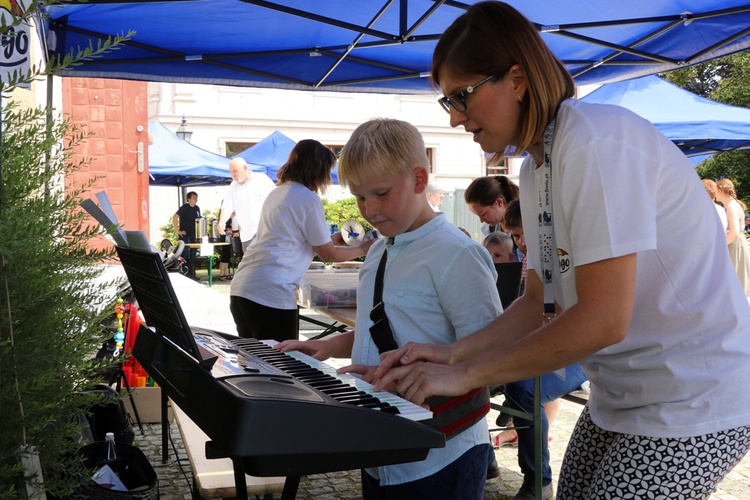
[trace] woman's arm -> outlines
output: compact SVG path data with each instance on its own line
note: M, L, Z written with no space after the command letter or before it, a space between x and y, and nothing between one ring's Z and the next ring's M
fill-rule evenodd
M635 253L582 266L576 268L576 288L579 301L552 321L527 335L516 335L517 341L506 343L489 341L494 327L501 327L512 337L516 326L523 328L529 325L527 318L509 317L509 321L500 321L516 307L515 303L500 318L477 334L485 341L459 342L454 344L456 359L466 360L453 365L418 362L411 358L401 359L405 366L392 368L379 379L376 387L383 387L397 380L398 393L420 405L426 398L433 395L456 396L476 387L505 383L529 378L557 370L624 339L630 325L634 302L637 258ZM522 301L522 311L541 319L542 307L533 311ZM477 351L478 345L493 346L488 349ZM503 336L503 331L496 330L494 335Z
M524 295L515 300L511 306L485 327L470 335L450 344L441 346L429 344L408 343L398 349L384 354L381 358L381 363L376 373L376 378L382 377L391 367L422 360L445 364L457 363L474 357L488 350L514 342L542 326L542 317L541 312L543 307L541 283L534 270L529 270L527 274L527 283Z
M316 254L325 262L345 262L367 254L370 247L377 239L371 239L358 246L336 246L333 241L333 240L321 246L314 246L313 248Z

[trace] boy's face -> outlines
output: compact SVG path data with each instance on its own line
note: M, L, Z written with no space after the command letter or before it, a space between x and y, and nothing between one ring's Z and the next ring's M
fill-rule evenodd
M512 262L514 257L512 252L507 252L502 249L502 245L496 244L490 244L486 246L486 247L491 256L494 263L499 263Z
M511 234L514 241L516 245L525 256L527 252L527 245L526 247L524 232L522 227L511 228Z
M365 220L380 232L383 236L389 237L404 233L418 228L434 216L434 212L427 201L425 191L428 175L426 169L418 166L408 178L392 174L374 173L366 176L360 184L349 183L349 189L356 199L360 212Z

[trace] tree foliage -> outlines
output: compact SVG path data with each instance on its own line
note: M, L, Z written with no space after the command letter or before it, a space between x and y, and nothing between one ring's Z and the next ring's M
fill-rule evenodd
M87 242L100 232L89 224L90 217L77 206L80 198L89 186L63 186L63 181L81 166L69 162L70 151L85 135L63 121L47 124L45 109L19 109L12 103L3 109L0 160L2 167L2 188L0 192L0 415L0 498L17 498L16 487L24 472L14 459L15 451L23 444L36 446L44 469L44 488L57 493L68 492L72 486L66 483L79 466L72 454L78 446L75 440L82 433L79 424L65 422L86 404L79 392L93 384L91 360L102 341L101 318L112 310L101 292L107 284L98 280L102 267L94 266L113 252L88 249Z
M340 230L343 223L351 218L361 223L366 231L373 229L362 217L354 197L348 198L332 202L325 199L323 201L326 217L329 224L335 224Z
M716 101L731 105L750 108L750 53L744 52L662 75L666 79L688 90ZM700 163L696 168L700 177L712 179L727 178L731 179L735 186L738 198L747 204L750 199L750 153L746 150L717 153L713 157Z
M18 499L26 484L33 483L55 495L69 494L82 481L88 481L89 474L79 474L83 468L75 455L82 426L70 418L97 401L95 396L84 396L79 392L96 383L91 360L103 338L102 318L113 310L102 291L110 285L99 280L103 267L94 265L111 256L112 251L90 250L86 243L100 233L97 226L90 226L90 216L78 207L78 200L96 179L85 185L70 185L71 174L82 166L71 161L71 152L87 135L64 121L52 119L52 109L22 109L4 94L5 103L0 120L0 499ZM114 48L130 36L132 32L124 36L110 38L34 66L25 72L16 71L0 85L0 93L5 93L17 86L96 57ZM43 7L61 2L31 0L14 6L12 22L0 22L0 34L4 45L16 35L15 27L33 18L39 21L44 17ZM22 444L34 447L41 461L44 483L39 485L40 477L25 477L25 470L15 457Z

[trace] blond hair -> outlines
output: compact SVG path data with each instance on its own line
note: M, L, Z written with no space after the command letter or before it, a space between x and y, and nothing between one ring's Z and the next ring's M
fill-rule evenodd
M497 245L501 247L502 251L509 253L513 253L513 242L511 236L506 233L500 232L499 231L490 233L483 239L482 245L489 250L489 247L493 245Z
M339 161L338 177L341 185L347 186L351 183L362 184L365 178L378 174L386 173L406 177L411 175L415 167L425 167L429 172L429 161L422 136L415 126L403 121L389 118L376 118L359 125L352 134L342 151Z
M743 210L747 209L746 205L740 200L737 197L734 185L730 179L726 178L722 178L716 182L716 186L718 190L734 199L739 203Z

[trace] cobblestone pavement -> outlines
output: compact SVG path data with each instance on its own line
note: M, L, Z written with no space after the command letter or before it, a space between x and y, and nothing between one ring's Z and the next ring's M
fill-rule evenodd
M173 423L170 427L171 438L180 460L175 459L175 450L170 450L168 463L162 463L161 446L161 424L144 424L144 430L146 434L142 436L136 427L136 443L148 457L158 474L161 499L191 499L192 474L177 426ZM358 470L305 476L301 480L297 498L301 500L340 500L361 498ZM517 446L506 446L495 450L497 459L501 469L501 476L488 482L485 488L485 500L510 500L521 486L522 478L517 463ZM581 409L579 405L563 400L559 414L551 429L552 440L550 444L551 464L555 475L559 470L566 444ZM748 456L731 472L719 486L719 490L712 496L712 500L731 500L750 499L750 456ZM493 425L496 414L492 411L488 419Z

